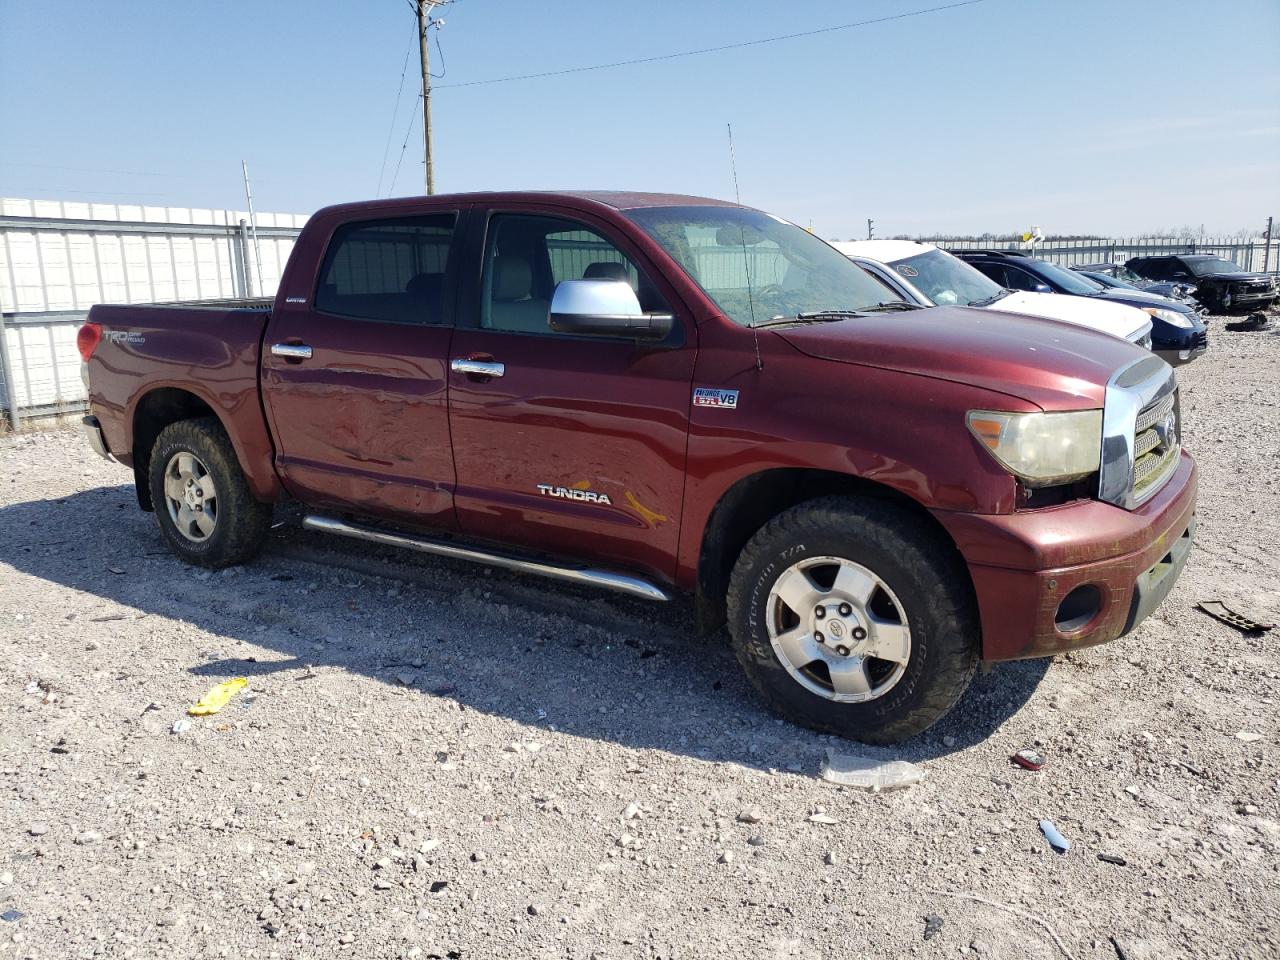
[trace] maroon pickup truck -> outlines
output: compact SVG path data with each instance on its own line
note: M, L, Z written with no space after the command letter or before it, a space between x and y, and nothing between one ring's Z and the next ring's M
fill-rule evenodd
M737 205L683 196L602 192L470 194L340 205L317 212L300 235L274 300L94 307L78 338L91 390L87 435L97 451L133 468L140 506L155 511L162 537L184 561L214 567L248 561L264 540L275 503L289 496L307 506L305 527L661 599L690 592L700 631L727 625L740 662L765 701L795 721L861 740L892 743L928 728L960 698L980 661L1038 657L1114 639L1135 628L1167 595L1187 558L1194 529L1197 467L1181 446L1177 382L1164 361L1121 340L1065 323L956 307L918 308L888 299L887 290L827 244L786 220Z

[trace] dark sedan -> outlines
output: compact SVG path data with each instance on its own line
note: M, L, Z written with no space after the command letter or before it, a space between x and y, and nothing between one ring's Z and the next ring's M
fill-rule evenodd
M1134 306L1149 314L1152 319L1152 350L1172 365L1186 363L1206 352L1208 340L1207 329L1203 320L1191 304L1140 290L1108 287L1079 273L1014 250L955 250L954 254L1006 288L1091 297Z
M1122 264L1105 262L1080 265L1072 265L1071 269L1085 274L1106 286L1137 289L1178 300L1195 300L1196 287L1194 283L1189 281L1159 281L1147 279L1139 276Z

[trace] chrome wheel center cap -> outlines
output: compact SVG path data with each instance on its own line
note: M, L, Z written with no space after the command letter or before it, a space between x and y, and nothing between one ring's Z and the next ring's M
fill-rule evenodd
M858 656L870 632L858 608L849 603L836 600L816 605L812 615L812 627L814 640L824 648L829 656L848 657Z

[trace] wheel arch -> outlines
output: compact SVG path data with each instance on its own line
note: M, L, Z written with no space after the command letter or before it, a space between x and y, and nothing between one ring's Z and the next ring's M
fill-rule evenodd
M967 567L951 535L935 517L919 502L892 487L854 475L814 468L783 467L763 470L740 479L724 492L713 508L703 533L698 559L695 592L695 621L699 633L708 634L719 628L726 621L726 596L732 570L741 552L753 535L771 519L786 510L810 500L833 495L872 500L895 505L918 520L926 528L955 551L965 572L967 589L972 593L974 589Z
M176 387L166 386L150 390L139 399L134 408L132 418L132 459L136 494L139 505L145 512L154 510L150 489L149 476L152 449L159 434L168 426L179 421L211 416L216 418L226 431L227 425L220 414L208 401L191 391Z

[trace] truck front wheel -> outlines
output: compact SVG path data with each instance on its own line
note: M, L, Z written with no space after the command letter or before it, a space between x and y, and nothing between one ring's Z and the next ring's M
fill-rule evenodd
M271 525L272 507L253 499L230 441L219 421L214 416L172 423L159 434L152 450L149 469L150 490L160 531L172 551L186 562L215 569L248 561L260 550Z
M927 729L955 704L968 687L976 668L980 631L967 572L954 546L909 513L891 504L832 496L803 503L778 515L754 535L735 564L728 595L729 624L737 658L763 699L778 712L803 725L869 743L896 743Z

